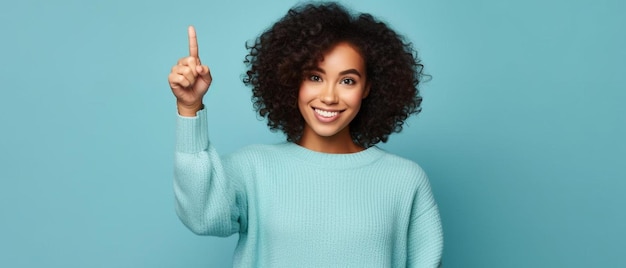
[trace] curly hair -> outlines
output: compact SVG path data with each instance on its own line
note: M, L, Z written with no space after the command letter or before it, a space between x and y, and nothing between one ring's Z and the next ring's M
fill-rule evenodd
M288 141L296 142L300 139L306 123L299 111L297 104L299 89L306 73L316 67L323 58L323 54L341 42L346 42L356 47L365 61L367 78L370 89L368 97L363 99L359 113L348 125L353 141L358 145L368 148L380 142L386 142L391 133L401 131L405 120L412 114L418 114L421 110L422 98L419 94L418 85L424 76L421 62L411 44L384 23L365 13L354 15L338 3L311 3L294 7L282 18L259 36L252 44L245 43L249 53L243 62L249 67L243 79L244 84L252 87L252 99L254 107L261 117L267 117L270 130L284 132Z

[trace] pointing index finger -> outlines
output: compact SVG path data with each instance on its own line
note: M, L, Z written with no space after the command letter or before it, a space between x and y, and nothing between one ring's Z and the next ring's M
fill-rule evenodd
M193 26L189 26L188 30L189 48L189 55L192 57L198 58L199 57L198 52L198 46L196 32L194 27Z

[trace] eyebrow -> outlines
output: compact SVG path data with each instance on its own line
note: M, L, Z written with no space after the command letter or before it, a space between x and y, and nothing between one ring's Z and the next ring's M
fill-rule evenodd
M361 73L358 70L354 69L349 69L347 70L342 71L338 74L341 75L352 74L356 75L360 77L362 77ZM323 74L326 74L326 72L322 69L318 67L313 68L313 70L319 72Z

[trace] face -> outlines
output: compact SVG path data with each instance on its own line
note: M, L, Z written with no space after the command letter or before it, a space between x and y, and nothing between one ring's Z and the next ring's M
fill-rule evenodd
M367 85L365 63L360 53L347 43L340 43L325 53L322 61L318 63L317 68L305 75L299 90L298 107L306 122L302 138L313 136L318 139L330 138L338 136L352 141L349 132L349 125L359 111L362 101L370 91Z

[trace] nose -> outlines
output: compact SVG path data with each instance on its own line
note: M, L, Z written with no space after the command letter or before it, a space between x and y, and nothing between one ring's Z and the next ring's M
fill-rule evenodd
M338 102L338 98L336 90L334 86L335 85L328 85L323 88L320 93L319 98L321 102L328 105L335 104Z

